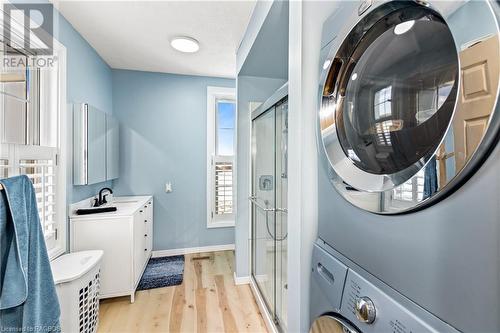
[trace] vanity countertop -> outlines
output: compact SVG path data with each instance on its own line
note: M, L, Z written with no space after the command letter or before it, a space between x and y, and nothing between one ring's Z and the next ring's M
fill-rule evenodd
M99 213L86 215L77 215L76 212L77 209L86 208L90 208L92 200L90 198L71 205L70 210L70 219L83 219L87 220L91 219L93 220L101 218L107 218L121 216L130 216L143 207L151 200L152 200L152 196L122 196L120 197L114 197L113 202L109 204L103 205L101 207L113 206L117 207L117 210L112 212Z

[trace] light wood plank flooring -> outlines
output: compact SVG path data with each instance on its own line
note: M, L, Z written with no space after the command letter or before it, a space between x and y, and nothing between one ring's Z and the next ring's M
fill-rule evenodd
M235 286L233 281L234 261L234 251L217 252L185 255L185 264L184 279L182 285L136 292L136 299L134 304L129 303L130 297L122 297L100 301L100 321L98 332L198 332L268 332L249 285L243 285Z

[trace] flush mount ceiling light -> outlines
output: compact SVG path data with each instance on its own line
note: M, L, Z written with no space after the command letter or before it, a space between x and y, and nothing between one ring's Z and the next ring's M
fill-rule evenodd
M173 48L181 52L188 53L193 53L198 51L199 49L199 42L193 38L189 37L176 37L172 39L170 43Z
M394 33L397 35L401 35L407 32L414 26L415 22L415 20L409 20L411 21L407 21L397 24L394 28Z

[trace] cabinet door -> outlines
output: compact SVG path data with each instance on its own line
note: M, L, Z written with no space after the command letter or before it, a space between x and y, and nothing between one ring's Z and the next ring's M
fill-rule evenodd
M73 185L85 185L98 183L106 180L106 114L87 104L74 104L73 127Z
M87 153L88 157L87 172L88 176L88 180L87 184L93 184L105 181L106 179L106 115L101 111L91 106L88 106L88 127L87 131L88 135L87 139L88 141Z
M119 177L119 124L118 120L114 117L110 115L106 115L106 125L107 129L106 136L106 179L109 180L115 179Z
M100 294L106 297L129 293L133 287L132 274L133 270L131 252L132 254L132 239L131 230L133 221L128 217L111 218L91 220L80 220L76 219L71 221L71 252L79 251L100 249L104 251L101 268Z

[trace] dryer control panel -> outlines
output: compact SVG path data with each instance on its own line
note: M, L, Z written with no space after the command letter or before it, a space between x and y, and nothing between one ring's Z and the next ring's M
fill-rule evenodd
M341 311L344 316L359 327L362 332L413 333L416 332L438 332L438 331L411 313L405 308L361 276L355 272L349 269L347 274L341 307Z

